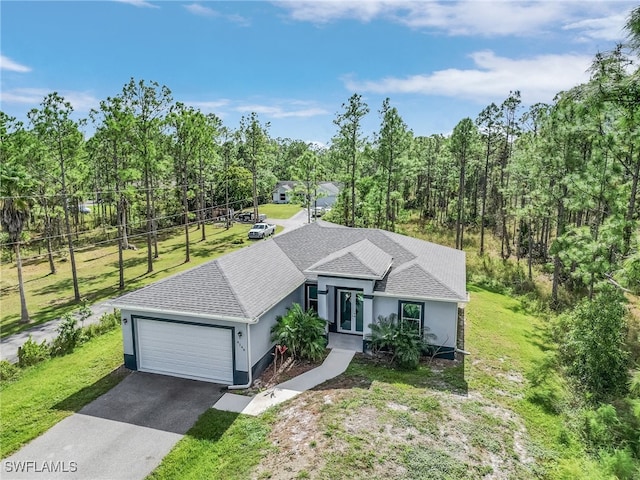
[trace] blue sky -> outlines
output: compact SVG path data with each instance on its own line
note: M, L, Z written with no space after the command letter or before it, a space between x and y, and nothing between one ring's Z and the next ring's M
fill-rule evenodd
M237 128L241 116L256 111L261 122L270 122L270 135L327 144L336 131L333 121L352 93L360 93L371 110L363 125L367 135L379 130L381 104L387 96L416 136L450 132L458 121L467 116L473 119L490 102L500 103L513 90L521 90L524 103L551 102L555 93L585 81L594 54L611 49L624 38L623 24L636 2L598 1L389 1L336 2L332 1L160 1L146 0L41 2L3 0L0 5L0 109L20 119L50 91L57 91L73 104L78 116L83 118L102 99L119 93L130 78L152 80L171 88L174 99L218 115L228 127Z

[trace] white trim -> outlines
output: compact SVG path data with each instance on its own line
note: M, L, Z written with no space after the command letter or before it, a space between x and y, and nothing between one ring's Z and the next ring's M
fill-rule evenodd
M434 301L448 303L457 303L455 304L463 303L465 304L469 302L469 295L465 300L457 299L448 299L440 297L424 297L408 295L393 294L384 292L374 291L371 295L381 297L394 298L400 300L406 300L429 301Z
M336 325L338 333L358 335L364 335L365 322L364 313L364 293L362 290L358 290L336 287L336 302L337 312ZM344 292L355 294L355 297L350 297L351 307L351 314L352 316L350 321L352 328L351 330L345 330L341 328L341 293ZM362 295L362 307L361 311L362 315L362 331L357 331L357 296Z
M176 315L213 320L226 321L238 323L250 324L257 323L259 317L252 319L209 314L186 311L182 311L139 306L123 304L116 302L105 304L110 307L113 307L132 312L136 312L171 315Z
M313 270L306 270L302 273L315 274L319 276L322 276L334 278L359 279L370 280L379 280L383 279L388 269L388 267L384 274L381 276L368 275L360 274L339 275L334 272L329 272Z

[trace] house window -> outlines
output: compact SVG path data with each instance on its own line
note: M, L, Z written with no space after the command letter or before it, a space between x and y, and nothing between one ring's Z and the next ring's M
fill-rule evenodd
M286 201L286 194L284 193L280 193L280 201Z
M399 318L402 329L410 329L420 335L422 331L423 315L423 303L407 302L400 301L400 309Z
M317 289L317 285L306 285L307 293L307 302L306 306L307 310L312 309L318 312L318 302Z

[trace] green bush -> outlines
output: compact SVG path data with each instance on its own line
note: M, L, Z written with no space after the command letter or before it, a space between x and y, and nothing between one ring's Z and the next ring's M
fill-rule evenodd
M82 335L84 341L94 337L104 334L120 326L120 310L116 310L112 313L106 313L99 319L98 323L89 325L82 329Z
M627 449L615 449L611 452L603 451L600 455L600 463L608 473L618 480L632 480L640 477L640 470L631 452Z
M3 359L0 363L0 382L7 382L13 380L18 376L20 372L19 368L15 365Z
M580 389L584 391L588 400L595 404L612 398L624 396L629 388L629 356L625 346L625 340L627 329L626 320L627 310L624 298L620 292L612 287L606 287L592 301L586 300L581 301L570 314L564 316L560 323L561 327L556 332L563 347L558 351L560 360L569 376Z
M309 310L305 312L299 304L294 303L288 310L286 315L277 317L276 322L271 331L271 339L278 344L287 346L291 354L297 358L304 358L313 361L319 360L323 355L326 348L325 321L318 317L317 313L313 310Z
M53 341L51 347L51 356L61 356L72 352L80 342L82 331L77 324L77 319L71 314L68 313L63 316L63 320L57 328L58 336Z
M583 435L587 443L595 450L608 449L613 445L619 445L620 439L620 430L621 424L614 406L609 404L603 404L595 410L585 410L582 416L582 429Z
M21 367L25 367L34 365L46 359L50 356L50 351L49 346L46 340L44 340L39 344L33 340L32 336L29 335L28 339L22 346L18 348L18 365Z
M430 347L424 338L435 338L435 335L426 332L422 337L417 332L407 328L402 328L397 319L397 314L391 314L386 317L380 315L376 323L370 324L371 332L371 349L375 352L387 352L391 353L391 362L401 369L417 369L422 353L430 351ZM425 326L425 331L429 330Z

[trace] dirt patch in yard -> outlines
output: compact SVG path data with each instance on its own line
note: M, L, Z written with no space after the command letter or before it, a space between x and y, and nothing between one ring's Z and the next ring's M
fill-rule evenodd
M439 361L419 379L416 373L390 374L386 365L371 366L378 361L359 357L357 368L293 399L280 407L269 440L272 447L254 472L252 478L279 480L301 478L323 479L360 478L426 478L493 479L530 478L535 476L530 468L534 460L529 450L526 430L522 421L514 412L475 392L460 393L454 373L461 368L458 362Z

